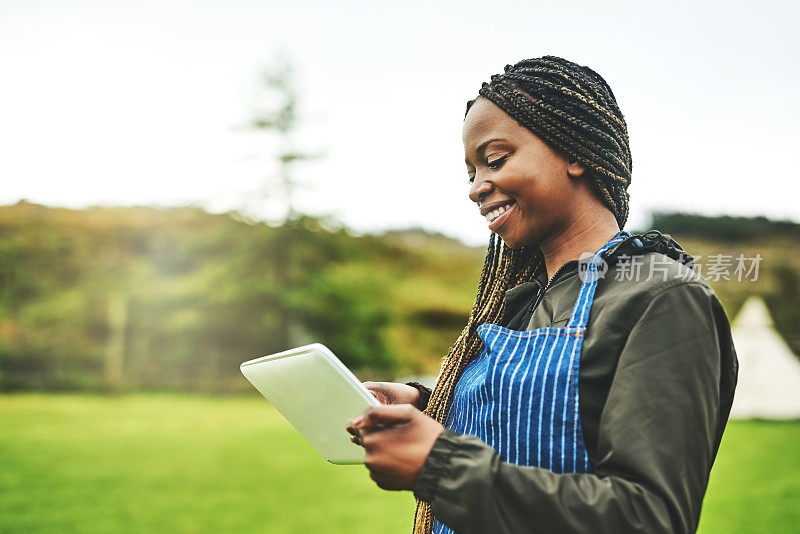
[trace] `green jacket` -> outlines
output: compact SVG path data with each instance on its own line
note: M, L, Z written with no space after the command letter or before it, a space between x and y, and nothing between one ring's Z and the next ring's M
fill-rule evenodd
M557 474L542 468L509 464L480 439L445 430L435 443L414 486L415 496L430 503L435 517L459 533L540 532L568 533L695 532L709 475L731 407L738 369L728 318L712 289L690 266L691 259L670 236L651 231L628 238L607 251L608 272L598 283L582 349L579 371L579 408L585 443L595 472L588 474ZM545 275L507 291L502 325L518 330L565 326L579 291L578 261L574 260L561 267L548 285ZM629 276L639 264L639 277Z

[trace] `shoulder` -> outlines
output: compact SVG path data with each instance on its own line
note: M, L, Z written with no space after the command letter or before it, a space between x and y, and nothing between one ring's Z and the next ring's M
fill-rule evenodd
M690 263L683 263L663 253L650 251L643 254L634 254L622 253L616 256L613 261L607 268L606 274L598 285L598 291L602 288L614 292L619 296L628 296L642 298L651 297L672 287L688 285L700 285L709 291L713 291L706 281L693 267Z
M690 267L660 253L649 252L638 257L641 271L629 276L630 264L620 262L611 268L605 278L598 282L595 299L587 327L588 334L584 341L588 359L596 353L599 360L603 354L613 354L619 371L619 364L631 367L647 362L647 366L660 369L667 365L696 373L700 368L710 371L710 377L718 381L721 402L729 405L736 379L738 365L731 335L729 319L715 293L703 277Z
M663 234L652 231L647 233L652 239L643 247L621 247L609 257L605 275L598 283L595 295L596 318L608 328L613 321L617 330L629 331L647 309L656 306L664 312L660 318L664 321L677 320L691 303L711 309L720 306L713 290L702 276L693 268L692 257L684 252L668 234Z

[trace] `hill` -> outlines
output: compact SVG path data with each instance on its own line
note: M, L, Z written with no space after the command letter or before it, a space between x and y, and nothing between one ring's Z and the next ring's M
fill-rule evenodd
M236 213L212 214L198 208L98 207L81 210L47 207L24 202L0 208L0 390L40 389L67 390L179 389L227 392L247 387L237 368L242 361L312 341L324 342L364 379L390 379L397 376L436 374L442 359L464 325L473 300L485 252L442 235L414 229L358 236L332 222L303 216L277 227L245 220ZM707 231L714 223L700 219L706 226L695 232L682 225L671 235L702 262L712 255L762 255L757 280L709 279L731 317L749 293L761 294L768 302L778 327L796 351L800 351L800 318L796 304L800 296L800 245L792 231L772 232L767 223L765 231L733 238ZM661 230L671 231L667 220Z

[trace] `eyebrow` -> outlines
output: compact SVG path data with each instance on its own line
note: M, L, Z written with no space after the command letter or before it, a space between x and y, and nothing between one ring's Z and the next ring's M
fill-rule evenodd
M506 139L504 138L491 138L481 143L477 148L476 152L479 154L490 144L493 142L502 141L506 141ZM465 158L465 163L469 164L469 160Z
M506 141L506 139L502 138L494 138L487 140L482 143L478 146L477 151L479 153L483 151L490 143L498 141Z

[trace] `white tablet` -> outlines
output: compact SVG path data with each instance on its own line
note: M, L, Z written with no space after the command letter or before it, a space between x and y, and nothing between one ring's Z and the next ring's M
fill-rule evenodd
M346 426L351 419L363 413L368 407L380 405L377 400L332 352L322 344L312 344L241 363L241 372L255 387L329 462L336 464L352 464L363 463L365 452L363 448L351 442Z

